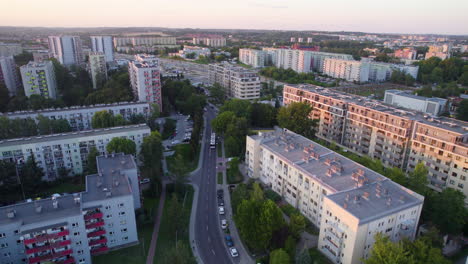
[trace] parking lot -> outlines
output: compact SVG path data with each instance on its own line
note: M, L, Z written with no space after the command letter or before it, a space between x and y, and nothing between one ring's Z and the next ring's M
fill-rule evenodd
M188 142L189 141L191 137L191 133L193 129L193 121L189 119L191 117L179 114L174 114L166 118L169 118L177 121L176 126L176 128L174 134L168 139L163 141L163 145L166 149L171 146L179 144L184 142Z

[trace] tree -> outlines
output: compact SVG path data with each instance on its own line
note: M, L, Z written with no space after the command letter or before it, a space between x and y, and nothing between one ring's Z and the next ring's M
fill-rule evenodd
M375 242L371 250L370 255L364 262L366 264L408 264L413 263L401 243L393 243L388 237L381 234L380 232L375 235Z
M392 168L387 168L385 172L386 172L385 175L393 181L401 185L406 185L406 181L407 179L404 172L399 168L398 167L394 167Z
M303 215L295 213L293 213L290 217L290 219L289 228L292 235L297 239L300 237L300 233L305 230L306 225L306 221Z
M226 131L228 124L233 123L236 118L236 116L234 112L228 111L226 111L221 113L215 118L211 121L211 124L214 131L219 134L224 134Z
M172 169L171 168L172 173L170 177L173 181L174 182L175 190L179 190L179 187L182 187L187 181L189 175L187 172L187 166L183 156L181 153L177 154L174 160L174 164L175 164Z
M296 255L296 264L312 264L312 259L307 249L305 247L300 253Z
M190 249L187 244L183 241L177 241L175 246L171 248L167 251L165 256L161 261L165 264L195 264L196 262L191 254Z
M221 104L224 102L225 98L225 91L223 87L218 83L213 84L209 89L208 87L208 89L210 93L210 97L213 98L215 103L217 104Z
M256 222L256 228L257 234L255 242L259 249L266 249L271 241L274 231L279 229L286 224L285 223L281 209L271 200L264 200L260 208L260 214Z
M170 220L171 218L170 224L170 228L171 234L175 236L176 240L178 231L180 231L183 226L183 207L181 203L180 203L176 192L175 191L172 195L169 205L168 210L168 216Z
M221 108L220 107L220 112L224 112L229 111L234 113L236 117L243 117L247 119L248 120L250 120L250 111L249 111L251 103L247 100L236 99L232 99L230 100L225 102Z
M238 207L243 200L245 200L249 199L249 192L247 188L247 185L243 183L237 185L232 194L231 199L232 210L235 214L237 211Z
M91 122L93 129L102 128L106 128L114 126L114 118L112 114L111 114L106 110L96 112L93 116Z
M457 111L456 115L457 119L463 120L464 121L468 121L468 99L465 99L461 101L457 109Z
M427 177L428 175L428 171L426 167L425 167L423 163L418 163L420 164L417 164L413 172L409 173L407 181L408 181L408 187L412 190L418 193L423 195L425 192L427 188L428 181Z
M136 144L132 140L118 137L116 137L111 140L108 144L106 148L106 149L108 153L122 153L135 155L136 153Z
M96 147L92 146L88 154L87 161L87 170L88 174L93 174L97 173L97 164L96 157L99 156L99 153Z
M143 165L143 169L146 173L152 177L156 178L160 174L161 170L162 148L162 139L160 133L156 131L152 131L150 135L144 138L141 147L140 155L140 159Z
M461 233L465 224L467 223L468 216L468 212L464 205L465 195L461 192L457 190L450 188L446 188L440 193L435 194L434 199L431 199L432 208L431 213L431 221L436 225L439 230L445 234L450 234L457 235Z
M272 106L268 104L256 103L252 103L249 110L250 112L251 123L253 126L262 127L271 127L275 124L276 120L276 109Z
M37 188L41 182L44 175L43 171L41 167L37 166L35 158L33 154L31 154L21 167L19 170L19 174L21 179L21 181L24 187L24 191L26 195L34 195L37 190Z
M297 242L295 238L291 235L286 239L285 244L285 250L291 258L291 259L295 259L296 251L296 246Z
M317 125L317 120L310 119L310 115L312 111L312 107L308 104L300 102L295 102L293 103L281 108L280 109L277 116L278 125L281 127L286 128L294 132L310 138L315 137L315 128Z
M8 104L10 100L9 91L6 86L3 82L0 82L0 112L5 112L7 109Z
M197 53L194 52L186 54L186 56L184 56L188 59L195 59L196 55L196 54Z
M269 264L291 264L290 256L288 254L284 249L279 249L272 251L270 254L270 260Z
M264 195L263 191L260 186L258 182L254 182L252 186L253 189L252 190L250 194L250 199L254 200L255 201L260 201L264 200Z

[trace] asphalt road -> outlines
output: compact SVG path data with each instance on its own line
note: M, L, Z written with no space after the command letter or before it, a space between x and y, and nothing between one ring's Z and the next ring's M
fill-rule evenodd
M208 110L205 115L207 119L206 126L206 131L204 139L207 143L202 151L204 152L201 171L193 180L199 185L199 194L195 225L195 238L200 256L205 264L238 263L240 258L233 259L230 255L221 232L220 221L218 210L216 190L216 149L210 149L210 145L211 127L210 122L216 115L211 107L207 106ZM224 195L230 195L226 193Z

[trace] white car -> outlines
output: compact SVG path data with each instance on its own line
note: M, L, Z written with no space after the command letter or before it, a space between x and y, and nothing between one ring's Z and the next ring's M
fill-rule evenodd
M230 253L232 257L238 257L239 256L238 252L236 248L232 247L231 249L230 247Z
M221 206L219 208L219 213L220 215L224 215L225 213L224 208L225 207Z
M227 220L226 219L222 219L221 222L221 227L222 229L226 229L227 227Z
M150 179L149 178L145 178L141 180L140 179L140 184L145 184L150 182Z

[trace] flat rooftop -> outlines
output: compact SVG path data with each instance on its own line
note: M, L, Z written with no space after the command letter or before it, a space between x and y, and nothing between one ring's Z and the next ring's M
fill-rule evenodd
M4 147L21 145L24 144L35 144L54 141L61 140L71 139L92 136L106 135L114 133L128 132L146 130L150 131L150 128L145 124L139 124L137 125L133 125L117 127L109 128L98 129L88 130L73 132L58 134L39 136L25 138L21 138L9 139L0 141L0 148Z
M398 90L386 90L385 93L391 93L396 95L424 101L428 101L437 102L443 104L447 103L447 99L440 98L436 97L427 97L415 95L408 91Z

